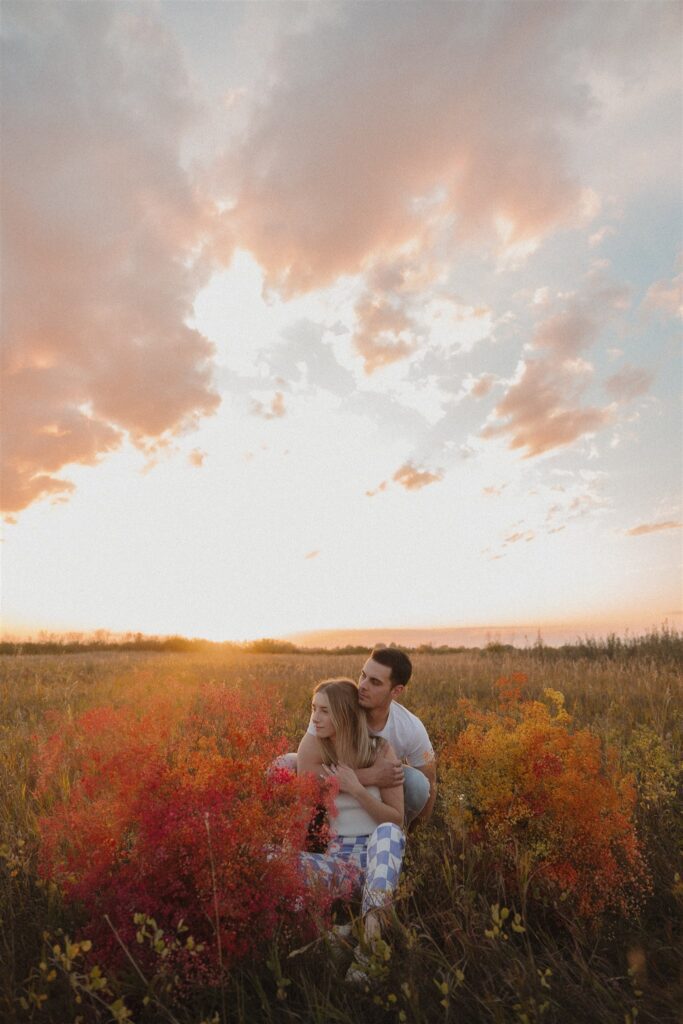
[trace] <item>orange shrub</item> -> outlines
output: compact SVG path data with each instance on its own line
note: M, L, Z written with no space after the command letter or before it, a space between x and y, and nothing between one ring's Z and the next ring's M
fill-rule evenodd
M521 699L522 674L498 680L498 707L483 713L468 701L460 702L469 724L445 749L440 759L447 821L470 842L496 853L508 883L529 886L555 899L572 898L581 917L593 918L605 911L632 912L649 892L649 877L633 821L635 792L631 777L620 773L614 751L602 747L599 738L585 729L572 731L561 692L545 690L546 703Z
M318 783L284 772L268 772L269 763L284 745L271 731L271 709L220 687L207 690L193 707L156 699L144 708L97 708L70 722L65 719L37 756L37 792L46 807L39 821L41 875L56 881L68 899L83 908L86 936L94 940L97 955L112 963L123 955L113 929L139 960L164 956L170 970L182 971L183 978L216 982L221 970L248 956L261 955L277 931L311 934L310 900L299 872L297 851L303 848L307 825L321 799ZM324 913L325 907L316 893L316 913Z

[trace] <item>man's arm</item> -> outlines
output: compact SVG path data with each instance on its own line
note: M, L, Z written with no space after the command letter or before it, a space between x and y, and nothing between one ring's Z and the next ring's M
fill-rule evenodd
M403 784L403 766L393 753L389 758L380 755L372 766L362 769L354 769L358 780L365 786L375 785L382 789L388 789ZM309 733L305 733L301 741L297 753L297 774L311 774L321 778L327 776L323 771L322 758L317 738Z
M436 767L436 760L432 759L421 766L416 766L418 770L424 774L429 782L430 786L430 793L427 802L422 810L413 820L411 824L411 829L417 824L423 822L427 822L430 818L432 814L437 792Z
M306 732L300 742L297 752L297 772L299 775L308 774L312 774L320 778L324 777L324 773L322 770L322 759L319 745L316 737Z

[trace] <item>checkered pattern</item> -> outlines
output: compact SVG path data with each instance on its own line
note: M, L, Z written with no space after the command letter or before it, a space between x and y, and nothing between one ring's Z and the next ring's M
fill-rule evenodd
M345 896L362 889L362 914L385 904L398 884L405 845L405 836L399 827L392 823L383 823L378 826L370 836L342 837L332 841L324 854L300 853L301 864L311 881L320 880Z

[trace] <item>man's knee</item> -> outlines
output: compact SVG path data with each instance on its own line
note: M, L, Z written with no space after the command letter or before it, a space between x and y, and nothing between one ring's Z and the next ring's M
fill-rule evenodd
M279 756L272 762L269 768L269 774L278 770L284 770L296 773L297 771L297 757L296 753L290 752Z
M410 824L413 819L419 815L427 803L430 795L430 783L424 773L414 767L404 765L404 799L406 824Z

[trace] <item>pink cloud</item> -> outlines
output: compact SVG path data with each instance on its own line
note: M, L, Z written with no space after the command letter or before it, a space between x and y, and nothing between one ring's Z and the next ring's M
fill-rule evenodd
M199 418L214 412L220 400L211 385L212 344L186 323L204 273L191 267L191 254L198 244L205 215L180 164L178 138L194 113L178 56L171 42L145 12L111 5L41 6L16 6L6 13L12 24L3 79L5 106L3 246L12 256L5 269L3 504L8 511L17 511L42 497L68 494L74 487L60 472L71 463L93 464L127 438L143 449L196 424Z
M573 443L583 436L593 434L614 419L614 408L583 404L583 397L593 377L593 366L581 355L596 339L605 323L629 306L630 290L607 280L600 270L588 275L585 294L573 297L563 312L549 316L538 324L530 346L531 354L522 360L515 379L495 408L494 417L482 429L481 436L485 438L508 436L510 449L526 449L525 457L532 457ZM643 383L625 373L612 385L613 389L625 391Z
M224 216L237 243L254 253L265 270L268 286L290 295L328 284L341 275L362 272L372 260L409 245L423 253L434 232L453 221L457 238L486 237L492 244L513 246L544 236L561 224L581 222L583 189L569 167L560 126L586 117L590 106L588 90L579 83L580 65L571 58L551 70L544 57L573 23L543 5L513 9L501 6L484 20L477 5L433 4L418 10L414 5L394 5L389 18L383 5L349 5L305 32L284 37L271 73L271 88L261 91L250 113L241 145L231 147L217 173L232 204Z
M607 392L615 401L627 402L648 392L652 382L652 375L646 370L628 365L607 379L604 386Z
M683 318L683 273L669 281L661 280L652 284L645 295L644 304L646 308L661 311L672 317Z
M641 524L626 531L626 536L639 536L655 532L664 531L675 529L680 529L683 525L680 521L673 521L672 520L655 523L649 523Z

